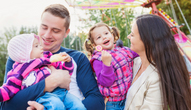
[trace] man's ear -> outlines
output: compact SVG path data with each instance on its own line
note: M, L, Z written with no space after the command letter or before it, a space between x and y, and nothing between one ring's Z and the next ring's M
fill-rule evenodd
M67 37L70 31L70 29L67 29L67 30L64 37L65 39Z

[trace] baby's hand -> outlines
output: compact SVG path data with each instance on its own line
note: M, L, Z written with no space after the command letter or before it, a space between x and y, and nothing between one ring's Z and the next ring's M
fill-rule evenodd
M64 56L62 61L69 62L71 61L71 57L65 52L60 53L61 56Z
M110 66L111 64L112 58L111 54L106 51L105 52L104 50L100 52L102 53L101 58L102 62L107 66Z
M70 62L71 60L70 56L66 53L64 52L63 52L59 54L55 54L50 57L50 62L56 62L61 61Z

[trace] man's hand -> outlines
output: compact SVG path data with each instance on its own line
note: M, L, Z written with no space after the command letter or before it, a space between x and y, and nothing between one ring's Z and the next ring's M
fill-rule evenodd
M28 106L27 109L28 110L44 110L44 106L40 104L35 101L28 101L29 108Z
M112 58L111 54L106 51L103 50L101 53L102 53L101 58L102 62L107 66L110 66L111 64Z
M71 81L69 73L67 70L56 69L52 66L49 66L49 69L51 69L51 75L48 76L45 80L45 87L44 92L51 92L56 88L58 87L67 89L68 91L69 89L69 85Z

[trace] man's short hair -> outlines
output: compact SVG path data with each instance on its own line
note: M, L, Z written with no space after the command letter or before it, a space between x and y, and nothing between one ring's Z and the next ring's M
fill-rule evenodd
M50 6L46 7L43 13L46 12L48 12L55 16L62 18L64 18L66 21L64 25L67 31L68 27L69 29L70 21L70 14L68 10L64 5L58 4L51 4L53 5L48 5Z

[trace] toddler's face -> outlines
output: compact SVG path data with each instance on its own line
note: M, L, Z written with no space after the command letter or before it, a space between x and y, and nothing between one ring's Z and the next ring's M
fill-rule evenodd
M31 59L43 57L43 49L41 45L40 44L39 40L36 38L34 38L32 50L30 56Z
M100 27L96 27L92 32L92 37L94 41L96 47L96 45L98 45L102 46L102 48L106 50L110 50L114 48L114 37L113 36L106 26L102 26Z

